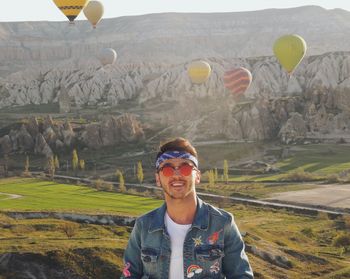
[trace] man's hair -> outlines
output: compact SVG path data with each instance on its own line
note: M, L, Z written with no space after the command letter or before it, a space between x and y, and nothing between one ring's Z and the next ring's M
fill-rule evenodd
M156 157L156 161L163 153L170 151L177 151L186 152L191 154L198 159L197 152L196 150L188 140L184 138L180 137L169 140L169 141L163 143L159 146L159 150Z

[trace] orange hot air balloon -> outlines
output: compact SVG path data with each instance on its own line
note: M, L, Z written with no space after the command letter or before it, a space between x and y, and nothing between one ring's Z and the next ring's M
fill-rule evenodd
M252 76L249 70L243 67L233 69L229 70L224 73L224 86L232 93L236 95L237 94L244 94L250 85L252 81Z

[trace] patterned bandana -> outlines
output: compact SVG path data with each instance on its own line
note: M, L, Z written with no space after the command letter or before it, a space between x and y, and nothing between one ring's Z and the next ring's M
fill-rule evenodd
M195 157L191 154L186 152L176 151L168 151L159 156L156 162L156 169L158 169L161 163L168 159L179 158L191 160L198 169L198 161L196 157Z

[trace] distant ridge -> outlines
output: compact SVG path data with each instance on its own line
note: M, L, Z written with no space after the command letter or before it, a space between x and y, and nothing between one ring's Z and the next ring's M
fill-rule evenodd
M335 51L350 51L350 13L340 9L327 10L317 6L304 6L287 9L270 9L248 12L206 13L163 13L105 19L100 23L97 29L93 30L87 21L79 21L71 28L67 22L14 22L0 23L0 75L3 76L9 73L38 65L54 65L58 61L70 59L85 59L93 56L103 47L113 47L118 53L118 61L123 62L154 62L179 63L201 57L223 58L256 57L272 55L272 44L278 36L288 33L296 33L304 37L309 46L307 55L315 55Z

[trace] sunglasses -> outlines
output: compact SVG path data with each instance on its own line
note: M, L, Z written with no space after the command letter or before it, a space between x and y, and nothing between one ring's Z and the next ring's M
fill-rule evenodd
M196 169L196 167L186 163L183 164L177 167L175 167L171 165L165 165L157 170L159 171L157 172L162 172L162 174L166 177L170 177L177 173L181 174L183 176L187 176L191 175L193 169Z

